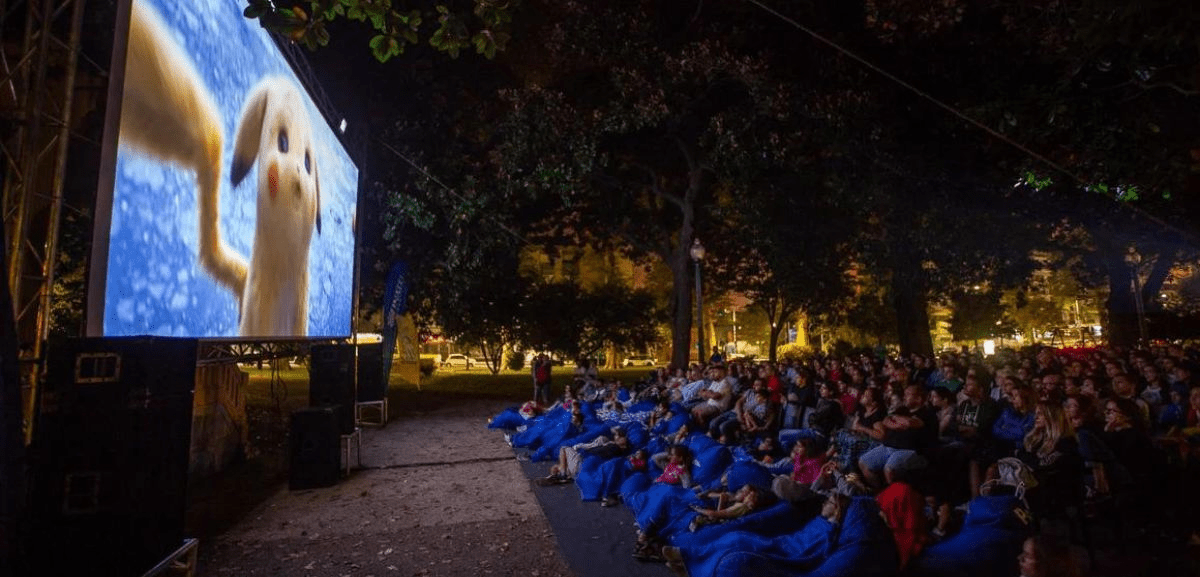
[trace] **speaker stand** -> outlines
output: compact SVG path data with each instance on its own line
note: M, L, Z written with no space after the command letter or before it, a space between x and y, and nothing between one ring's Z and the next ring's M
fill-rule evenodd
M346 475L349 475L351 470L351 462L350 458L352 447L357 458L357 467L362 468L361 457L361 428L356 427L352 433L340 436L342 455L344 459Z
M376 401L357 402L355 405L355 419L356 425L382 427L386 425L388 418L388 402L386 398ZM364 412L369 409L374 409L378 411L378 421L370 421L364 418Z

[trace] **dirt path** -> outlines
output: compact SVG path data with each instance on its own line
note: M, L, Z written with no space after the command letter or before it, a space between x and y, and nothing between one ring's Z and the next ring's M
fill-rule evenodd
M500 435L485 428L486 420L510 403L491 401L470 401L415 414L404 414L381 429L364 429L361 468L332 488L290 492L284 486L232 529L201 548L200 571L201 576L246 575L314 576L473 575L570 576L528 480Z

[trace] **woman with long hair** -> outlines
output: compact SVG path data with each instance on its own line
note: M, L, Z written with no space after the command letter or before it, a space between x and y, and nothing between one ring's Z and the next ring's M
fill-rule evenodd
M1027 462L1036 470L1040 467L1053 465L1063 454L1064 450L1074 450L1077 454L1077 447L1074 431L1061 404L1052 402L1040 402L1035 407L1033 428L1024 437L1023 450L1018 449L1018 456L1028 456Z

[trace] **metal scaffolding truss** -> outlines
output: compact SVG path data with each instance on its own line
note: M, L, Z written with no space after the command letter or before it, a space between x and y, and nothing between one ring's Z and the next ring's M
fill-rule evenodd
M85 0L33 0L12 2L0 0L0 30L4 35L0 63L0 113L4 119L0 156L4 166L3 195L0 204L6 235L6 278L12 294L26 392L25 416L30 416L44 344L49 330L48 310L54 280L60 221L63 209L63 186L71 134Z
M346 339L262 341L253 342L201 341L198 365L203 365L236 362L242 363L247 362L269 361L275 359L308 356L311 346L325 344L337 344L351 342Z
M48 331L49 300L54 279L60 218L63 210L63 186L70 137L85 0L31 0L10 6L4 1L3 28L6 32L16 28L10 18L24 16L23 36L20 40L5 38L2 66L3 80L0 86L5 101L4 115L13 129L0 144L5 170L3 208L9 261L6 269L14 303L18 331L25 359L38 359Z
M338 134L342 132L340 125L344 118L339 114L310 65L305 49L298 44L275 33L271 33L272 37L287 61L291 64L294 71L318 109Z

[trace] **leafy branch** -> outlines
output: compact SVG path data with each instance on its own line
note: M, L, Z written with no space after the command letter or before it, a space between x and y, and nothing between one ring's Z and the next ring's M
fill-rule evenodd
M250 0L243 13L246 18L258 19L263 27L278 33L313 50L328 44L330 37L327 25L342 18L367 24L373 32L368 42L371 52L380 63L404 53L406 46L418 44L424 33L428 33L428 44L456 59L462 50L474 47L475 51L489 59L505 49L511 39L512 12L515 8L515 1L473 0L470 12L459 10L445 3L435 2L423 8L403 9L393 4L393 0L298 0L288 8L286 0ZM436 21L436 26L431 33L422 24Z

